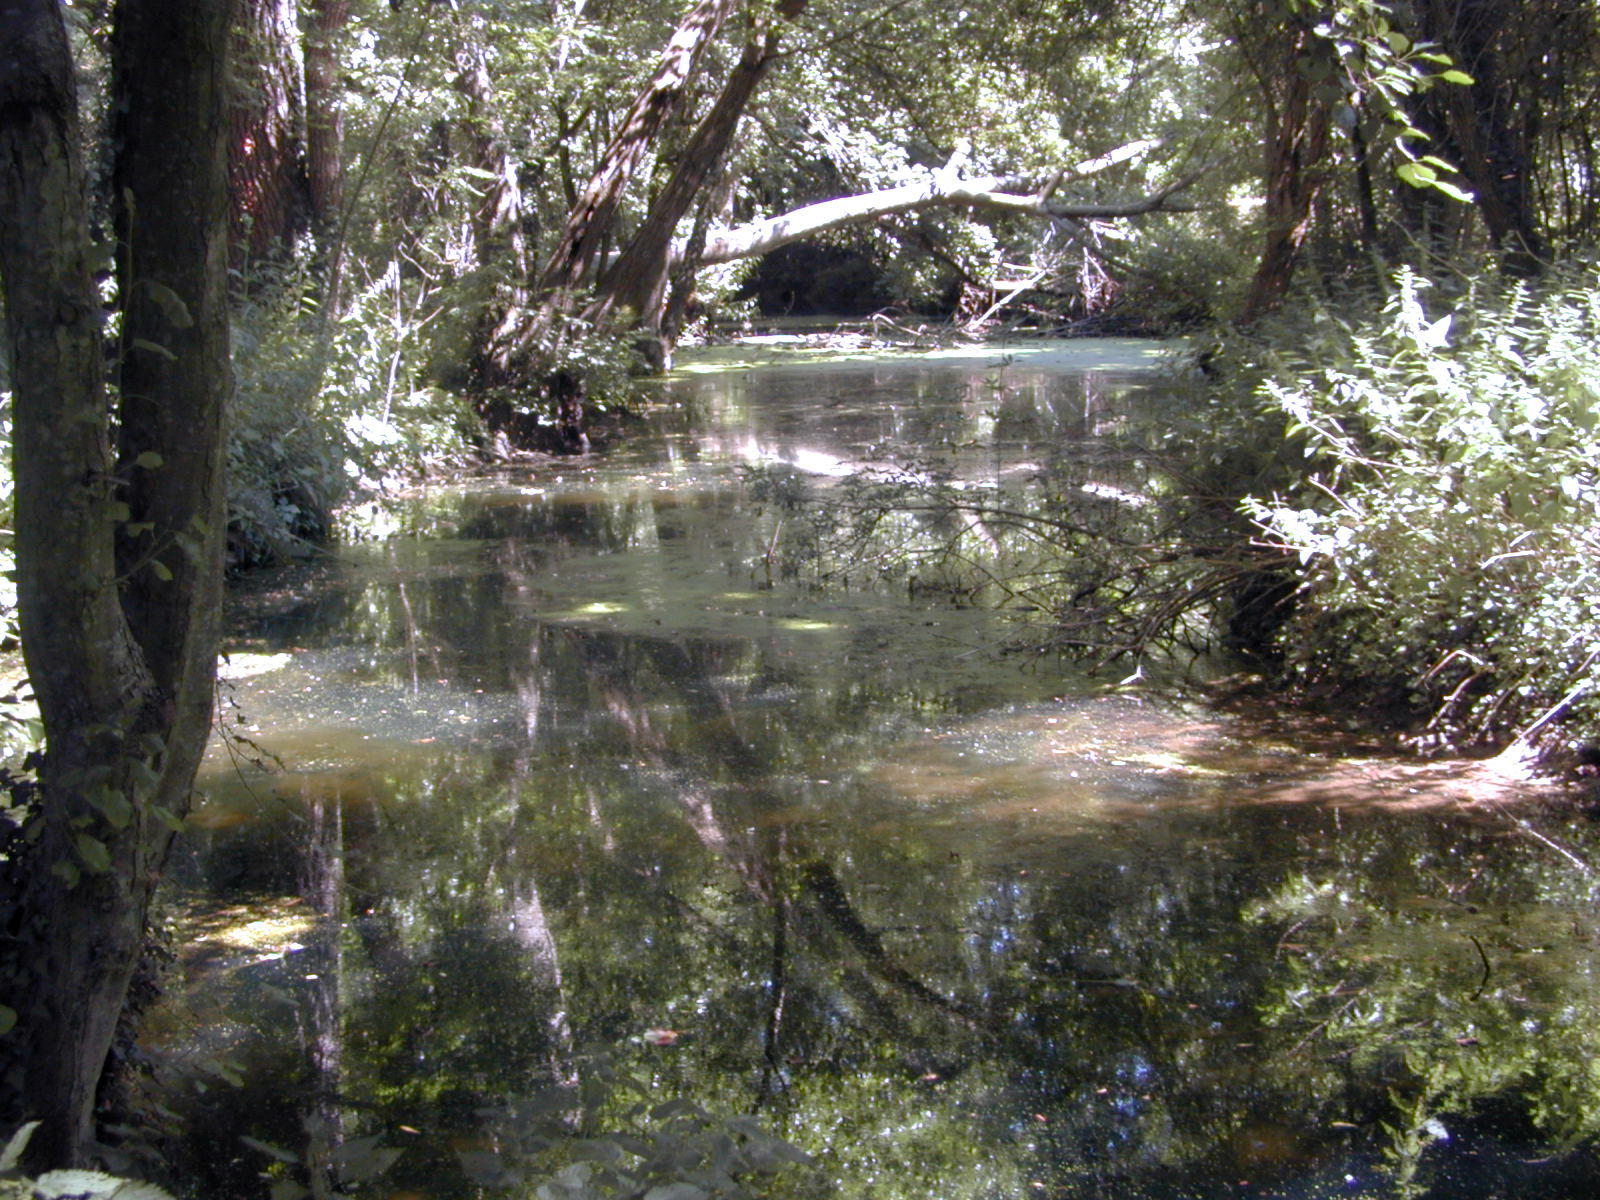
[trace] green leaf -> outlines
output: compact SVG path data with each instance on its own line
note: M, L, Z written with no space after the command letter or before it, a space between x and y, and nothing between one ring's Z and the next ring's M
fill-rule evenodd
M172 571L163 563L158 560L152 560L149 565L152 573L160 580L164 582L169 582L173 580L174 576Z
M69 1197L90 1200L100 1200L114 1192L122 1181L116 1177L99 1172L82 1170L52 1170L38 1177L33 1184L33 1195L44 1200L65 1200Z
M167 348L147 339L136 337L130 340L132 347L156 354L172 362L177 362L177 355Z
M103 786L88 794L87 799L105 818L112 827L119 830L127 827L133 815L133 807L129 800L119 790Z
M183 819L164 806L158 805L151 805L150 810L159 821L174 833L184 833L188 827Z
M116 523L125 523L131 519L131 509L127 503L119 501L112 501L107 508L107 519Z
M8 1006L0 1004L0 1037L14 1028L18 1020L18 1015L16 1011ZM0 1170L5 1170L4 1166L0 1163Z
M1460 202L1470 203L1476 198L1473 193L1446 181L1435 179L1431 186L1436 190Z
M125 526L124 533L130 537L138 537L153 531L155 527L154 522L130 522Z
M164 465L164 457L156 451L146 451L139 454L134 461L135 466L144 469L155 469Z
M168 324L175 328L182 329L193 327L195 322L185 302L169 287L158 282L147 280L142 282Z
M684 1182L677 1182L655 1187L645 1194L644 1200L704 1200L709 1194L702 1189Z
M130 764L130 772L138 784L147 788L154 788L160 783L160 776L148 763L140 759L134 759Z
M1439 73L1438 78L1446 82L1462 85L1469 86L1475 83L1474 78L1461 70L1453 68Z
M30 1121L18 1128L0 1153L0 1174L16 1170L30 1138L42 1122Z
M79 855L92 873L104 873L111 868L111 855L105 844L87 833L78 833L75 839L75 845Z
M204 545L195 535L183 531L174 534L174 539L187 558L197 566L203 565L204 556Z
M1417 162L1405 162L1396 167L1396 175L1407 183L1414 187L1423 188L1434 185L1437 181L1437 174L1432 168Z
M58 861L52 865L50 869L52 874L63 880L68 888L75 887L81 878L81 872L75 864L65 861Z

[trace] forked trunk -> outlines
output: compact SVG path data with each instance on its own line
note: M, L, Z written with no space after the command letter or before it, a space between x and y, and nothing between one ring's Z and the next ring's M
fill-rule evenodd
M229 5L215 0L121 0L113 41L119 195L131 198L120 214L119 290L124 299L119 456L111 452L99 299L94 279L73 70L56 0L15 0L0 10L0 177L0 278L4 284L15 401L17 569L22 645L44 723L46 752L31 820L36 839L11 852L0 1002L15 1006L17 1026L2 1040L11 1062L0 1074L0 1125L31 1118L44 1122L31 1149L48 1165L84 1162L93 1153L93 1102L143 942L148 908L209 731L219 619L224 511L222 416L228 385L225 69Z

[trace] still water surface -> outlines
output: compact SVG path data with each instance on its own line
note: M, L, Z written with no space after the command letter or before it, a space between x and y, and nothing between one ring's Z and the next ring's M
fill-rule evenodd
M176 886L184 980L155 1021L150 1047L164 1103L192 1133L169 1161L198 1197L328 1194L314 1162L358 1196L531 1195L574 1158L593 1160L539 1195L603 1195L603 1168L632 1169L662 1126L705 1131L677 1163L656 1161L657 1200L692 1200L740 1142L756 1167L779 1167L783 1149L746 1137L748 1117L814 1156L817 1168L746 1176L753 1190L814 1195L820 1178L848 1197L1593 1196L1600 1174L1591 1148L1600 1116L1600 1001L1588 826L1546 814L1525 825L1502 798L1469 815L1420 803L1407 774L1344 763L1324 743L1115 688L1060 664L1005 653L1006 614L915 600L903 587L816 592L773 578L767 564L785 518L750 498L744 469L775 464L820 487L860 463L941 461L972 480L1027 479L1054 455L1107 439L1125 414L1173 402L1153 347L1115 342L1046 355L988 350L923 362L724 365L669 380L662 409L603 457L522 468L422 497L401 515L410 535L344 548L326 560L253 583L235 598L230 739L218 741ZM678 1098L704 1106L709 1125L678 1109L648 1109Z

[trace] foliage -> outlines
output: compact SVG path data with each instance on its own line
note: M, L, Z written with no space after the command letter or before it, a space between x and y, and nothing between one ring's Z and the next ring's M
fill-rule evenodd
M329 534L335 512L342 504L392 487L405 479L467 458L481 432L464 400L423 384L419 376L429 348L423 337L430 293L413 294L404 287L396 263L360 288L332 328L315 306L311 281L294 275L261 297L243 300L235 319L235 411L229 448L231 556L236 564L303 553L303 544Z
M1534 1123L1562 1149L1590 1143L1600 1132L1600 1111L1593 1088L1594 1034L1600 1003L1588 965L1586 940L1571 918L1593 904L1592 877L1581 871L1547 869L1517 901L1495 900L1477 888L1477 877L1441 864L1438 897L1390 893L1348 862L1326 872L1293 875L1247 907L1246 918L1260 927L1282 928L1283 974L1261 1006L1266 1025L1308 1057L1307 1070L1321 1073L1331 1058L1388 1080L1388 1100L1375 1115L1385 1137L1384 1156L1400 1195L1420 1194L1415 1182L1428 1148L1468 1128L1480 1111L1513 1095Z
M24 1124L12 1134L0 1156L0 1197L4 1200L174 1200L170 1193L154 1185L89 1170L50 1170L30 1179L22 1175L19 1164L39 1121Z
M1448 296L1405 271L1379 313L1362 320L1318 312L1315 335L1292 349L1275 347L1261 394L1305 447L1307 462L1299 484L1247 503L1266 544L1298 558L1306 579L1294 618L1281 632L1283 650L1302 681L1363 687L1372 697L1405 703L1432 715L1429 728L1439 735L1478 741L1502 740L1553 705L1566 704L1569 715L1592 717L1600 654L1600 605L1595 551L1600 550L1600 486L1592 451L1600 401L1600 357L1591 334L1600 310L1600 279L1591 268L1573 267L1538 287L1477 281Z

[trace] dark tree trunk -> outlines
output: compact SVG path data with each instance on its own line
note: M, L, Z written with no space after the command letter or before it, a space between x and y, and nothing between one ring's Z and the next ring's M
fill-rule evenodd
M1314 204L1327 178L1323 165L1329 149L1330 112L1304 67L1303 57L1311 50L1311 34L1301 27L1290 30L1287 52L1271 84L1281 84L1281 94L1269 98L1270 121L1265 176L1265 239L1259 264L1248 291L1240 321L1252 322L1277 306L1286 295L1311 230Z
M92 1154L94 1098L143 941L148 907L209 730L220 602L223 503L221 419L227 389L225 75L229 5L215 0L122 0L113 40L119 190L133 197L121 215L120 291L125 298L120 460L112 462L99 303L94 281L71 60L56 0L10 0L0 16L0 262L14 375L18 592L23 645L47 740L31 840L7 861L5 992L16 1001L17 1025L3 1040L12 1061L0 1074L0 1125L26 1117L43 1121L32 1152L52 1165L85 1161Z
M666 186L652 205L643 223L600 281L589 319L598 321L617 309L631 309L636 327L648 336L660 339L674 232L710 178L720 169L747 105L776 58L781 31L763 22L756 27L711 110L697 126ZM779 16L791 21L803 11L808 0L787 0L779 6Z
M1503 66L1500 44L1507 37L1530 37L1524 5L1506 0L1431 0L1420 8L1425 36L1439 43L1473 80L1472 84L1441 86L1428 93L1444 154L1466 175L1491 242L1501 252L1506 268L1515 274L1530 275L1538 272L1549 251L1535 213L1533 189L1533 149L1545 97L1537 79L1509 77ZM1548 39L1556 36L1558 22L1553 19L1539 23ZM1523 55L1531 63L1541 61L1545 55Z
M464 161L483 179L482 198L473 209L469 226L472 234L471 263L477 271L494 273L495 294L484 310L476 340L473 373L478 380L504 381L511 373L511 364L505 356L518 322L524 319L528 305L529 250L524 230L525 210L516 165L509 151L492 80L488 70L488 54L475 29L463 30L456 56L458 71L454 85L466 100L466 118L463 124L467 147ZM485 416L496 429L504 428L512 415L503 395L485 401Z

